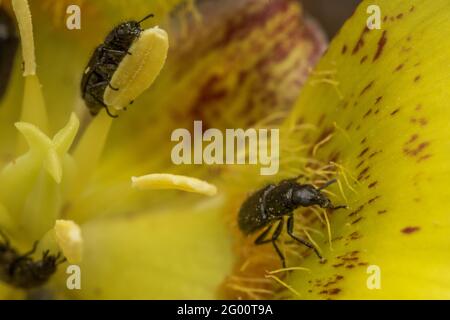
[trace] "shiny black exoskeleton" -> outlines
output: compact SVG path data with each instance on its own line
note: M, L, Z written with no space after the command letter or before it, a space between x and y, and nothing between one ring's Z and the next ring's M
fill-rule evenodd
M122 23L113 29L106 38L103 44L97 47L94 52L82 77L81 86L82 97L85 101L92 115L96 116L103 107L111 117L117 117L111 114L103 100L103 96L107 86L114 90L118 90L118 88L113 88L110 83L112 77L125 55L130 54L129 49L133 43L140 35L142 31L140 24L147 19L154 16L151 14L139 21L129 21Z
M13 20L5 11L5 10L0 7L0 99L2 98L6 91L14 64L14 58L15 58L19 42L19 40Z
M299 184L296 179L284 180L277 185L271 184L266 186L253 194L245 200L240 209L238 217L238 224L241 231L246 235L251 234L265 227L268 227L255 239L255 244L259 245L271 242L280 258L284 268L285 266L285 259L277 245L276 242L282 231L284 223L284 216L288 216L287 223L287 232L290 237L313 250L320 259L323 259L316 248L310 243L294 235L294 219L293 212L296 208L317 205L323 208L335 209L344 208L346 206L334 206L325 194L320 191L337 181L333 179L318 189L309 184ZM271 237L267 238L274 224L276 224L275 230Z
M16 288L27 289L38 287L46 283L49 279L56 271L59 264L63 263L66 259L59 254L55 255L51 255L48 250L44 252L41 260L34 261L30 256L35 252L37 245L37 241L31 250L24 254L19 254L15 249L11 247L10 243L7 237L0 230L0 237L4 239L0 244L0 280Z

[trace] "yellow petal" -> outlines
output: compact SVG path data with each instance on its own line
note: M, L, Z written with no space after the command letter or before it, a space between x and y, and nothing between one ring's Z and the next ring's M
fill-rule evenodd
M450 55L450 42L446 30L450 30L450 4L447 0L425 1L400 1L380 0L375 2L380 8L384 18L381 30L366 30L367 8L374 1L364 1L334 40L310 81L305 87L290 119L291 128L301 120L307 123L317 124L317 132L298 140L308 143L320 142L329 132L334 132L333 138L318 149L314 160L325 165L331 160L337 162L357 181L344 188L351 208L332 213L330 221L333 237L333 251L329 250L324 237L320 241L327 263L321 264L312 254L301 265L312 269L310 274L294 272L287 282L305 298L400 299L448 299L450 295L450 278L448 274L450 263L450 217L448 213L450 202L448 183L450 176L450 133L449 120L450 79L447 67ZM380 288L374 288L366 284L378 275ZM324 80L325 72L333 70L333 83ZM332 186L329 191L339 194L337 186ZM376 266L381 273L374 274Z
M231 239L223 222L218 208L172 212L150 212L121 218L105 219L90 222L83 226L83 236L85 240L85 250L81 267L83 274L81 291L72 293L78 298L99 299L212 299L216 297L217 287L229 272L232 265L233 255L231 248Z

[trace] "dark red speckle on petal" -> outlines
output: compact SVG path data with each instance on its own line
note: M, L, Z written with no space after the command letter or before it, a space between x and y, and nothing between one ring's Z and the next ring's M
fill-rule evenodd
M382 34L378 42L378 45L377 50L373 58L373 61L375 61L379 58L383 51L385 45L387 41L387 39L386 35L387 31L385 29Z
M409 226L404 228L400 231L403 233L406 234L411 234L416 232L420 230L420 227L416 226Z

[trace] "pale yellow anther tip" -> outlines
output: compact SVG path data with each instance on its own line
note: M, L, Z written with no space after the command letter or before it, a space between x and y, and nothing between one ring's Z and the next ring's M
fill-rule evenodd
M142 32L137 40L133 43L129 49L130 55L126 55L120 63L111 80L111 86L119 90L114 90L109 87L107 87L104 93L104 102L109 106L111 106L118 110L124 109L150 87L157 77L164 66L167 56L169 46L168 33L159 27L153 27Z
M64 255L70 263L77 263L81 262L82 257L82 253L83 241L80 227L74 222L69 220L56 220L54 228L56 241L59 247L62 251Z
M217 194L217 187L202 180L194 178L185 176L169 174L150 174L145 176L137 177L132 177L132 187L138 189L142 190L153 189L173 189L202 194L209 196L213 196Z

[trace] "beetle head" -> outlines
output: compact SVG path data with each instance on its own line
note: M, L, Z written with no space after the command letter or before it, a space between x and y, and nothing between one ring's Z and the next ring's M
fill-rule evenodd
M139 23L135 21L129 21L121 24L115 29L115 35L116 41L127 41L128 39L138 37L142 30Z
M105 40L105 44L114 46L118 45L124 48L128 49L131 44L140 34L142 30L138 22L134 21L128 21L121 24L114 28L114 30L109 33Z
M141 23L150 18L154 17L154 14L149 14L142 19L138 21L131 20L122 23L114 28L107 37L105 41L106 44L120 45L127 49L135 39L139 37L140 33L142 32Z
M332 204L328 197L324 194L318 189L311 185L298 185L293 189L292 199L293 203L300 206L307 206L318 205L323 208L331 208Z

